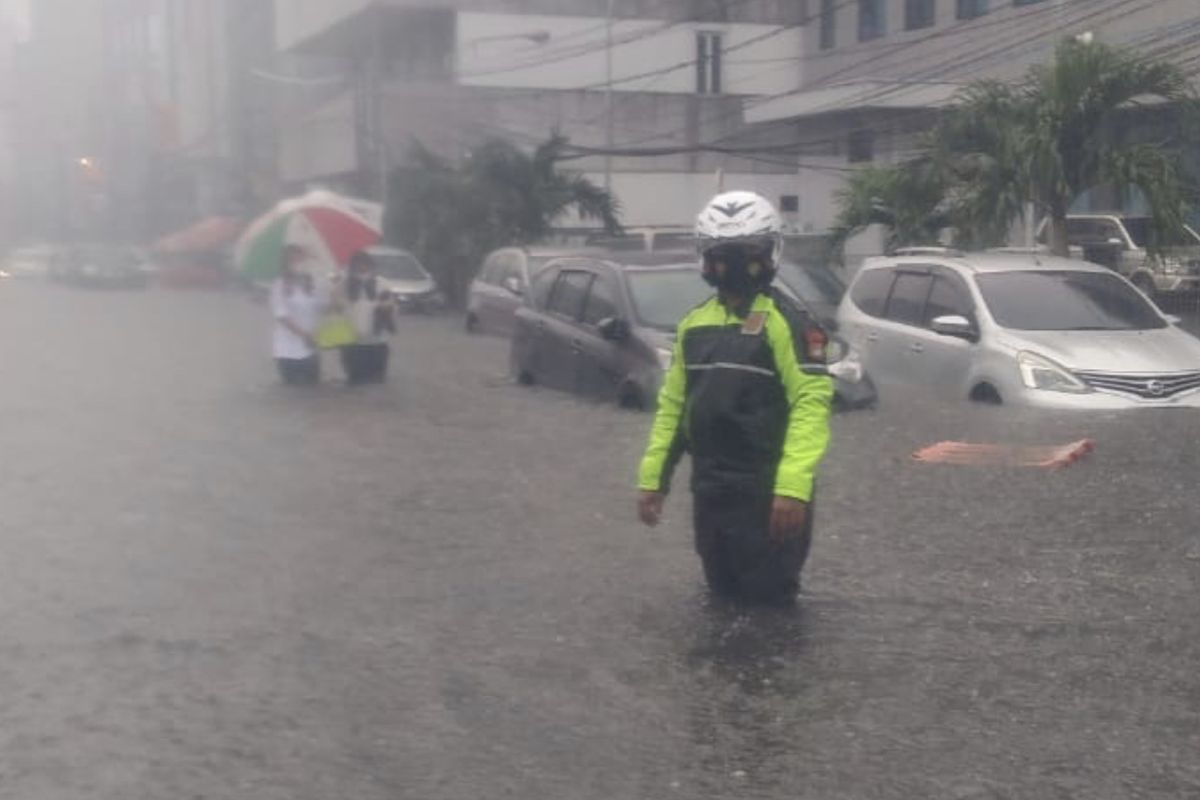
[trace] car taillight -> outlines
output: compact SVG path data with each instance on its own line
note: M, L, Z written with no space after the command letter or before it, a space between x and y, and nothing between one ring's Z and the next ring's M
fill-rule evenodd
M824 362L829 341L828 337L823 330L816 328L808 328L804 333L806 350L805 357L807 361Z

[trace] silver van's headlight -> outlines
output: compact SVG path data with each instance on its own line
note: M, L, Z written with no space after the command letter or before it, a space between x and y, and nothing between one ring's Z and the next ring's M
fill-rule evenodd
M1184 274L1188 272L1188 265L1181 259L1177 257L1166 257L1161 260L1162 268L1164 273L1173 275L1180 274Z
M1091 388L1063 367L1049 359L1030 351L1023 351L1017 354L1017 360L1023 382L1027 388L1048 391L1079 394L1091 392Z
M673 360L673 351L667 348L657 347L656 352L658 362L662 370L665 371L669 369Z

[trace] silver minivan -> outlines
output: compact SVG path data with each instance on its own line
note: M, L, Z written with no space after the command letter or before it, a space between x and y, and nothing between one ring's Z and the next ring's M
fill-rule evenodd
M841 335L860 353L865 367L882 388L889 384L919 384L960 399L1058 408L1113 409L1136 407L1200 407L1200 340L1179 328L1124 277L1095 264L1034 253L996 252L969 254L928 248L865 260L838 311Z

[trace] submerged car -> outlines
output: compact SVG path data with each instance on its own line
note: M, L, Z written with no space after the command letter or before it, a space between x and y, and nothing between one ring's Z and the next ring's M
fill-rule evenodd
M19 248L9 253L0 267L9 277L21 279L43 279L48 277L51 263L57 251L52 245L39 245Z
M551 260L568 256L586 254L585 250L543 247L505 247L492 252L485 259L475 279L469 287L465 323L467 331L509 336L514 329L516 310L525 303L525 297L532 280Z
M389 247L373 247L365 251L373 260L381 289L393 296L401 307L409 310L426 312L443 308L444 302L434 280L414 254L406 250Z
M1180 329L1124 277L1100 265L1032 253L965 253L932 251L866 260L838 311L842 334L861 353L867 369L879 384L916 384L959 399L1063 409L1098 409L1200 407L1200 340Z
M678 254L628 253L558 259L548 265L532 282L529 303L517 310L511 353L511 369L522 384L538 384L636 408L652 408L664 374L671 362L675 330L686 313L712 296L714 290L704 282L695 259L681 260ZM805 346L824 351L815 355L837 361L836 345L816 336L816 325L805 327ZM790 307L801 318L805 312L796 304ZM788 295L779 295L780 302L793 303Z
M133 248L119 245L96 244L75 247L57 257L51 266L51 277L55 280L77 286L91 288L146 288L150 282L150 275L146 267L146 263L139 251Z
M792 297L823 335L830 350L827 359L830 363L830 373L835 379L835 406L847 409L872 407L878 400L877 390L858 353L840 337L837 312L846 292L846 284L839 275L826 265L812 262L801 262L784 259L779 265L775 285Z

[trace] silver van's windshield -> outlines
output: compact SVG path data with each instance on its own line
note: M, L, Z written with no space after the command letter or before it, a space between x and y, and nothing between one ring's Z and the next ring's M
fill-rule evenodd
M1038 331L1104 330L1148 330L1165 328L1168 324L1147 300L1118 276L1099 272L1061 271L1046 270L1002 272L978 275L976 280L990 312L1001 327L1017 330Z

